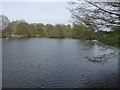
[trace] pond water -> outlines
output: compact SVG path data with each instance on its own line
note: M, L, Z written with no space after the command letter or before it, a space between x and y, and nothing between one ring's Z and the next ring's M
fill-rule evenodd
M118 87L118 60L117 56L108 59L104 62L101 63L97 62L93 62L84 57L91 57L100 55L111 52L111 48L104 49L106 50L100 49L103 47L93 43L88 42L90 41L82 41L78 39L59 39L39 38L29 38L27 39L7 39L2 41L2 85L3 88L27 88L25 87L32 88L73 88L102 87Z

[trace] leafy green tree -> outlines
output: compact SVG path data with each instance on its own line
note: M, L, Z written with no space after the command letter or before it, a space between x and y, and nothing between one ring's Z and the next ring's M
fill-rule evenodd
M35 33L41 37L47 37L47 32L46 32L44 24L38 24L37 27L37 33Z
M32 37L32 31L29 27L29 25L25 22L21 22L17 25L17 29L16 34L19 35L23 36L24 37Z
M93 31L87 26L85 26L81 24L82 25L78 24L74 24L73 26L72 33L73 38L85 39L89 39L90 40L95 39L95 35L94 31Z
M10 36L14 33L13 32L10 22L7 27L2 31L2 37L12 37Z
M55 30L54 25L50 24L47 24L45 27L46 32L47 30L48 36L48 37L52 38L55 37Z

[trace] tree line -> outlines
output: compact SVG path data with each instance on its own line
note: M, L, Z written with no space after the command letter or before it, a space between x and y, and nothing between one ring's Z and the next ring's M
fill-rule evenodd
M95 33L93 29L87 26L75 24L72 25L68 24L69 25L61 24L54 24L56 25L49 24L45 24L47 25L40 23L38 23L30 24L24 21L12 21L14 22L10 22L7 27L3 30L2 31L2 37L4 38L25 37L42 37L57 38L75 38L88 39L92 40L90 39L95 39Z
M120 47L119 42L120 31L120 27L118 26L116 26L112 27L112 30L108 32L109 31L98 31L96 32L94 28L92 26L88 26L83 24L71 24L73 25L69 24L65 25L66 24L56 24L54 25L50 24L36 23L30 24L24 21L12 21L14 22L10 22L7 27L3 30L2 31L2 38L25 38L36 37L40 37L57 38L74 38L84 40L97 40L106 44L118 47Z

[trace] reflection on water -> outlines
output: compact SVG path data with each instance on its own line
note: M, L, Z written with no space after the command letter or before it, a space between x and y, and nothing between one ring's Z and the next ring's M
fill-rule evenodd
M88 59L90 61L95 63L100 63L101 64L101 63L105 63L109 59L116 57L118 56L118 48L116 48L111 46L107 46L107 45L105 45L99 42L93 42L92 43L90 42L90 44L89 43L86 45L86 47L91 47L91 46L94 46L94 56L91 57L87 56L85 58ZM96 53L99 52L99 53ZM89 45L90 45L90 46Z
M106 60L116 57L118 55L114 52L111 53L109 53L97 56L90 57L86 57L86 59L90 60L91 62L98 63L102 63L100 62L105 63Z
M31 39L19 39L3 40L3 52L2 50L3 56L2 55L3 61L3 83L2 81L3 87L15 88L13 87L21 88L25 87L34 88L42 87L47 88L55 88L53 87L62 88L74 88L81 87L79 88L92 87L96 87L100 85L104 85L106 87L117 87L118 85L118 60L116 56L105 60L109 62L103 64L95 63L92 62L86 58L84 57L88 57L96 59L97 58L93 58L96 57L100 55L103 55L103 57L113 53L113 49L116 53L115 49L108 48L106 49L102 49L101 50L102 46L98 46L96 43L87 41L82 41L75 39L58 39L38 38L33 38Z

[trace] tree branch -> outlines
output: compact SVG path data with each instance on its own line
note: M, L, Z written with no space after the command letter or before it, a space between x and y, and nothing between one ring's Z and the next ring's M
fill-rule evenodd
M120 17L120 14L115 13L105 10L94 4L88 1L87 0L88 3L96 7L101 10L110 14L113 14Z

